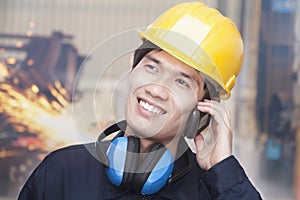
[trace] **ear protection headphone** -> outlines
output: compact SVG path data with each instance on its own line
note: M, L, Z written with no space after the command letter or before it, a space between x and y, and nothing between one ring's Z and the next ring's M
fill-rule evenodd
M111 141L102 141L104 137L121 129L115 124L102 133L99 137L96 143L97 152L103 162L106 166L106 174L111 183L118 187L126 189L128 188L132 188L138 191L142 194L147 195L154 194L164 187L170 178L171 178L174 166L174 159L171 153L161 144L155 144L142 160L141 158L140 149L140 139L132 136L125 137L125 136L120 137L121 133Z

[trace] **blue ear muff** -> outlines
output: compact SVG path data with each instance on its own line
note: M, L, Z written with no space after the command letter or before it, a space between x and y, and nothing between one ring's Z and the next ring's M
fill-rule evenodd
M106 153L107 157L109 161L109 165L106 169L106 172L109 179L114 185L123 188L132 188L137 190L143 194L149 195L157 192L163 188L172 174L174 166L174 160L172 154L162 145L158 144L153 147L146 155L142 161L139 157L139 139L134 137L116 137L111 143Z
M164 147L161 148L157 145L158 146L154 146L155 152L156 155L151 155L152 153L151 152L147 155L143 161L143 162L139 167L138 172L143 172L144 170L144 173L140 173L136 174L134 180L135 182L133 183L136 188L143 194L149 195L157 192L164 187L171 176L174 166L174 160L172 154ZM157 148L160 148L159 151Z
M123 180L123 175L125 167L127 150L128 145L128 138L126 137L118 137L113 140L110 145L107 151L107 157L109 162L109 166L106 168L106 172L109 179L113 184L119 187L122 183L124 179ZM136 164L132 166L132 167L136 167Z

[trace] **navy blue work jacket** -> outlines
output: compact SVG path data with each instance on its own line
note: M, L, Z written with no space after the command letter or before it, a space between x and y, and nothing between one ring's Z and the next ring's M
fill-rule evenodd
M259 194L248 179L244 171L234 156L230 156L207 171L201 169L198 165L194 154L189 150L187 150L191 157L192 166L189 172L185 176L174 182L166 186L156 194L149 196L143 196L130 189L122 190L116 187L110 183L106 175L105 166L98 161L91 153L96 151L93 143L88 145L75 145L60 149L49 154L33 172L20 193L18 199L21 200L82 200L127 199L159 199L186 200L190 199L194 200L198 199L205 200L254 200L261 199ZM184 169L186 164L182 156L174 162L174 170Z

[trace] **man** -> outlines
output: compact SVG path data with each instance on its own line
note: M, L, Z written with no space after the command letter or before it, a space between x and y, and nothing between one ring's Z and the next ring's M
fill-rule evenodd
M217 10L210 8L199 2L176 5L164 13L140 35L144 43L135 51L133 66L128 82L128 94L126 104L124 121L113 125L104 131L99 137L96 144L73 146L58 150L48 155L33 173L20 193L19 200L32 199L143 199L244 199L262 199L248 179L244 171L232 154L232 133L228 111L219 103L221 99L229 98L230 93L241 66L243 55L243 44L239 33L231 20L221 15ZM211 131L216 140L208 151L205 144L204 137L198 133L207 128L210 119ZM183 137L194 138L196 146L196 155L192 153Z

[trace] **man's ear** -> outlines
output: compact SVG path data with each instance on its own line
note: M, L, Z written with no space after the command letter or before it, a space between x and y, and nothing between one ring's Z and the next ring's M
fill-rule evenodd
M220 98L219 92L218 92L213 84L208 81L206 81L204 87L205 93L203 97L203 101L205 99L213 100L219 102L220 102L221 99Z
M211 98L210 92L208 86L207 88L207 84L205 82L204 89L204 94L201 100L199 101L204 101L205 99L210 100Z

